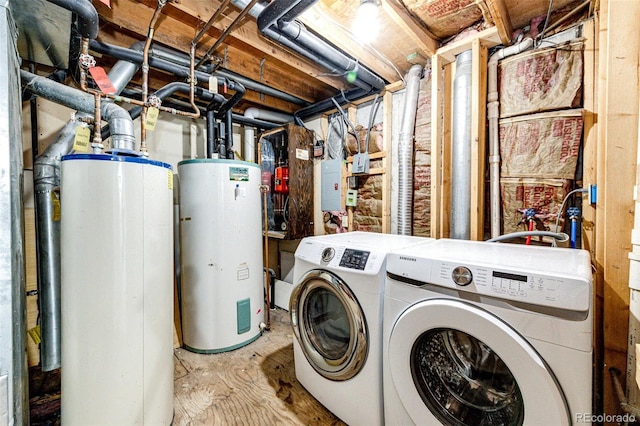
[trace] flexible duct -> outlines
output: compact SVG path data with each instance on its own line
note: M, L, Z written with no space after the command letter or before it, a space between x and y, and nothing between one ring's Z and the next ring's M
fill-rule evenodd
M398 217L397 234L402 235L412 235L413 185L413 143L415 122L422 69L421 65L413 65L408 72L405 80L406 84L403 116L400 127L398 154Z
M454 80L453 95L452 140L452 166L451 189L451 211L450 236L454 239L470 239L470 216L471 186L471 121L472 51L468 50L456 56L456 74Z
M273 111L263 110L251 107L246 109L243 116L250 119L262 119L281 124L293 121L293 116L286 114ZM251 162L257 162L256 159L255 131L253 126L244 126L243 142L244 146L243 150L244 160Z
M499 99L497 77L497 72L498 62L504 58L524 51L532 47L534 42L532 38L527 36L520 43L499 50L491 55L488 65L488 73L487 116L489 127L489 144L490 200L491 232L491 237L494 238L500 235L501 212L500 199L500 181L499 126L498 122L499 118Z
M40 357L42 371L50 371L60 367L61 338L60 333L60 223L57 214L59 200L57 190L60 184L60 159L72 149L77 124L76 120L70 120L46 150L34 161L34 179L37 249L40 325L41 331ZM82 108L76 108L90 114L95 105L93 96L47 79L24 72L20 75L25 80L35 82L30 87L34 93L58 103L68 105L68 101L83 97ZM114 139L116 146L124 146L132 149L135 142L133 134L133 123L125 118L122 112L128 116L126 112L112 103L104 102L101 105L102 114L114 128ZM119 94L138 69L138 65L119 60L110 71L109 76Z

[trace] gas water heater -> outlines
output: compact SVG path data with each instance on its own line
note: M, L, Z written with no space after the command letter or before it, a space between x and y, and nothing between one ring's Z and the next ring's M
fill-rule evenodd
M252 342L259 337L264 316L263 263L262 255L261 172L259 165L242 161L222 159L195 159L182 161L178 165L180 184L181 285L182 319L183 338L186 349L201 353L214 353L232 350Z
M170 425L173 418L173 271L172 169L168 164L137 157L102 154L74 154L62 157L61 212L53 211L61 217L61 252L62 410L62 422L66 425Z

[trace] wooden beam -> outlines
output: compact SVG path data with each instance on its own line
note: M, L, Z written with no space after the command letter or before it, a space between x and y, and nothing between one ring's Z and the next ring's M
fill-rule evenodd
M505 46L511 44L511 37L513 32L513 28L508 10L505 3L505 0L485 0L498 32L500 39Z
M496 27L492 27L478 33L438 49L437 53L441 58L443 65L456 61L455 60L456 55L470 49L474 40L478 39L488 48L490 48L500 44L501 40Z
M597 206L596 267L602 270L604 305L603 309L604 331L604 413L620 413L620 407L611 385L609 368L613 367L626 372L626 365L629 313L629 263L628 254L631 250L631 235L634 207L633 192L637 153L638 137L640 30L640 2L620 0L600 0L600 28L599 91L601 96L598 100L598 189L599 197ZM626 380L635 380L632 376Z
M597 183L598 169L597 159L598 143L598 131L597 116L598 106L597 83L598 59L598 46L595 19L584 22L583 33L585 40L584 48L583 105L584 110L583 139L583 174L582 187ZM594 297L593 301L594 333L594 380L593 391L598 396L595 402L595 412L602 412L603 354L604 339L603 334L603 282L601 273L596 273L594 277ZM596 259L596 206L583 201L582 208L582 248L588 250L591 254L592 259Z
M405 33L411 40L421 51L425 56L429 57L433 55L439 47L439 43L427 33L427 31L422 27L407 13L406 9L395 0L381 0L381 4L383 9L395 23L403 29Z
M441 147L441 137L442 125L441 108L440 104L442 97L442 91L441 58L436 54L431 57L432 72L431 97L431 187L430 236L433 238L441 238L440 225L441 220L440 209L440 200L442 180L440 171L442 166Z
M386 90L383 96L383 124L383 148L385 155L382 161L384 168L386 172L383 178L382 189L382 233L391 233L391 183L392 167L391 160L392 156L390 155L392 147L392 130L393 92Z
M348 89L349 87L343 79L322 75L327 71L279 47L260 36L254 21L250 20L236 28L219 49L223 51L228 45L228 52L225 56L227 61L223 66L235 72L285 91L290 90L298 96L311 98L315 101L326 97L306 94L317 90L319 82L325 83L327 88L332 88L333 92L337 89ZM154 41L173 47L186 53L195 35L196 28L201 22L181 9L173 2L163 10L156 26ZM102 19L134 33L143 38L146 37L149 21L153 10L144 4L128 0L120 0L110 8L97 1L95 5ZM198 45L198 54L203 55L208 47L221 32L213 26ZM268 61L261 79L260 66L261 58L273 58L274 62ZM297 88L292 87L305 75L306 84L299 84ZM232 22L233 17L225 17L219 25ZM287 73L278 73L281 68L285 69Z
M470 229L470 239L484 241L485 184L486 139L487 71L487 48L479 39L475 39L472 44L472 72L471 103L472 107L471 122L471 141L472 145L471 156L471 198L470 213L471 218Z

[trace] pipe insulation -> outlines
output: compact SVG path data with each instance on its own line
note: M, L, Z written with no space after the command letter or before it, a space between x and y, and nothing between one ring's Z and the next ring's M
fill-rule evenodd
M488 70L487 117L489 128L489 151L490 197L491 237L495 238L500 235L501 219L500 186L500 162L499 139L499 102L497 69L499 60L527 50L533 46L534 41L530 36L526 36L522 41L517 44L499 50L492 54L488 63Z
M472 107L471 103L472 81L472 50L468 50L456 56L456 73L453 85L452 149L451 206L450 238L470 240L470 228L471 178L471 121Z
M397 234L402 235L412 235L413 186L413 153L414 147L413 143L415 122L420 85L420 80L423 68L416 64L411 67L407 74L405 79L406 83L403 115L400 127L398 153L398 217Z
M293 116L292 115L250 107L245 110L244 117L252 119L261 119L282 124L293 121ZM245 125L244 127L243 142L243 152L244 160L250 162L257 162L256 157L257 149L256 151L255 131L254 127Z
M99 29L99 16L96 10L90 0L48 0L48 2L59 6L74 13L78 16L78 31L83 38L94 39L97 37Z
M76 120L70 120L59 133L56 138L34 162L34 181L36 224L37 276L39 295L38 299L39 305L41 335L40 354L42 371L50 371L61 367L60 295L61 288L60 251L60 224L58 216L60 176L60 158L72 151L77 124ZM125 146L134 147L130 142L135 142L133 135L133 124L129 124L121 117L116 105L106 101L101 103L101 109L116 111L117 119L112 112L110 124L115 125L117 134L116 139L122 140ZM111 69L108 76L119 94L137 71L138 65L119 60ZM48 79L43 83L38 77L37 81L40 86L49 93L54 93L61 88L70 89L64 93L75 98L80 95L86 98L86 107L95 106L92 96ZM33 81L34 74L23 76Z

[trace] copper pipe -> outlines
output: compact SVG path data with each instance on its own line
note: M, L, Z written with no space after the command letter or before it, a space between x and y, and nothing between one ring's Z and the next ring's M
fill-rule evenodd
M246 15L253 7L257 2L257 0L251 0L251 1L225 30L214 44L199 61L196 66L200 66L207 60L210 55L223 41L233 30L237 25Z
M102 150L101 123L101 93L98 91L91 91L94 95L95 99L94 127L93 147L96 149Z
M229 4L230 0L224 0L217 9L209 20L205 25L198 33L193 40L192 44L197 45L197 44L203 36L210 28L213 24L215 20L219 17L224 8Z
M162 8L166 5L166 0L158 0L157 6L155 10L149 25L147 37L143 52L142 75L142 97L143 107L141 115L141 141L140 150L143 154L147 152L146 139L146 121L148 90L149 53L151 42L152 42L156 23L161 13Z
M80 86L82 90L86 92L88 90L87 85L87 70L89 66L88 59L90 58L89 51L89 38L82 38L81 43L81 50L79 59L78 66L80 73Z

